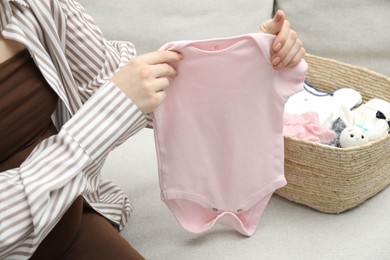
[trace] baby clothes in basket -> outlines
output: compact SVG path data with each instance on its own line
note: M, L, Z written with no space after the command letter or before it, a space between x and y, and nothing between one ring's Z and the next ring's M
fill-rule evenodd
M258 222L273 192L286 184L284 173L283 118L284 106L288 97L302 89L307 66L306 62L302 60L297 66L274 71L270 60L270 49L274 36L266 34L249 34L236 37L196 41L178 41L165 44L161 49L172 50L182 53L184 58L181 62L171 64L177 69L177 77L172 80L165 101L153 112L153 119L161 193L161 197L181 225L187 230L197 233L207 230L217 223L226 225L249 237L254 234Z

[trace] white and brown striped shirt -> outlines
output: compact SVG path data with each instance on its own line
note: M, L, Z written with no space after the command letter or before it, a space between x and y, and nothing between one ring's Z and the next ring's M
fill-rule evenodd
M26 259L31 256L39 244L55 225L77 196L82 194L86 202L122 229L131 214L131 207L128 199L124 192L112 183L100 178L100 170L109 152L129 137L145 127L147 120L140 110L109 80L115 71L129 61L135 54L134 46L127 42L112 42L105 39L91 17L87 15L80 4L71 0L0 0L0 23L3 36L24 44L47 81L60 98L53 120L59 130L58 134L41 142L19 168L11 169L0 173L0 259Z

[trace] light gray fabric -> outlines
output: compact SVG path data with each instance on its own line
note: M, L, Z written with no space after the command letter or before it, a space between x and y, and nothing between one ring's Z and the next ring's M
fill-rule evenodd
M290 202L274 194L259 224L256 234L250 238L243 237L236 232L219 226L203 234L191 234L180 227L167 207L160 201L156 157L152 130L145 129L122 145L110 155L103 169L104 177L113 180L128 193L133 203L134 215L121 234L148 259L276 259L280 260L331 259L390 259L390 227L389 223L390 209L390 189L388 188L356 209L337 215L324 214ZM81 2L95 19L109 39L130 40L135 44L139 54L155 50L167 41L189 39L213 38L240 34L257 31L259 24L264 20L271 17L273 6L273 0L212 0L172 0L168 1L146 0L119 0L114 2L105 0L81 0ZM278 0L278 4L286 13L294 28L302 39L307 52L356 64L390 75L390 13L388 0L304 0L300 1Z
M380 73L390 76L390 0L302 0L298 1L284 0L276 0L276 7L285 11L287 17L302 40L305 47L308 53L335 59L360 66L365 67Z
M114 2L106 1L83 0L79 1L93 17L97 23L102 29L107 38L119 40L128 40L135 44L138 54L142 54L156 50L168 41L177 40L192 40L232 36L248 33L256 32L261 22L272 16L273 6L273 1L267 0L255 0L251 1L241 0L171 0L167 1L147 0L118 0Z
M134 214L122 234L128 241L148 259L154 260L167 259L171 260L194 259L209 260L213 259L230 260L334 260L385 260L390 259L390 228L389 224L390 208L390 188L385 190L355 209L338 215L324 214L288 201L276 195L272 197L258 226L256 234L249 238L240 235L236 232L222 226L216 226L211 230L202 234L192 234L181 228L169 210L160 199L156 157L154 146L153 131L146 128L112 153L103 169L104 177L112 179L128 193L133 203Z

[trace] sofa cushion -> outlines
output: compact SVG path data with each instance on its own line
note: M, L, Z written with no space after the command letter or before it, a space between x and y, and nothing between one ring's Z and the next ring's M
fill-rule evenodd
M216 0L177 0L163 1L141 0L118 0L114 2L108 1L84 0L79 1L101 28L108 39L123 40L128 40L135 44L139 55L148 52L156 50L165 43L174 40L192 40L233 36L246 33L256 32L261 22L271 17L273 8L273 0L255 0L251 1L241 0L232 1Z
M320 1L306 0L295 1L287 0L276 0L276 4L275 9L281 9L285 11L287 17L302 40L305 48L308 53L335 59L368 68L386 75L390 77L390 1L386 0L318 0Z

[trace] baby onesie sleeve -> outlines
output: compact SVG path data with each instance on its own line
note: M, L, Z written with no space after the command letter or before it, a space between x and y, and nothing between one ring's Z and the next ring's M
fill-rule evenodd
M294 94L303 90L304 81L308 66L305 60L302 59L296 66L289 68L284 68L280 70L273 70L273 79L274 87L276 91L282 99L286 102L288 98Z

